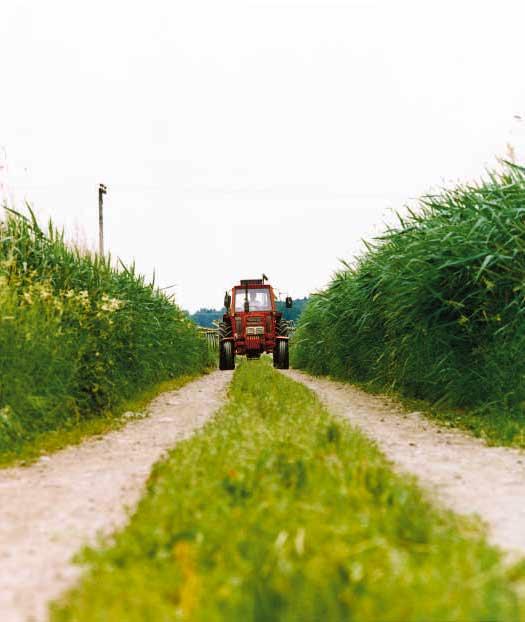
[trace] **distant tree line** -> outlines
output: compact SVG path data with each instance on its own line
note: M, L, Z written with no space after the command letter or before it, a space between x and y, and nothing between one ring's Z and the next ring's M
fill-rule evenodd
M308 301L307 297L299 299L293 299L293 307L289 309L285 308L285 304L282 300L277 302L277 307L278 311L282 312L284 319L288 320L292 320L296 322L299 318L304 308Z
M208 308L201 308L194 313L190 315L190 319L194 321L198 325L204 327L213 327L213 320L220 320L225 312L224 307L220 310Z
M198 325L204 327L213 327L213 320L220 320L225 312L225 309L201 308L188 316ZM278 301L277 306L278 310L282 312L285 319L290 320L297 321L303 310L309 298L305 297L303 298L293 300L293 307L290 309L286 309L284 301Z

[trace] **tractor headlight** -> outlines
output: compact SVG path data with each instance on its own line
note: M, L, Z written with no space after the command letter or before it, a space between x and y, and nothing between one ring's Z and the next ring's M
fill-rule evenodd
M264 333L264 327L262 326L250 326L246 328L246 334L249 335L263 335Z

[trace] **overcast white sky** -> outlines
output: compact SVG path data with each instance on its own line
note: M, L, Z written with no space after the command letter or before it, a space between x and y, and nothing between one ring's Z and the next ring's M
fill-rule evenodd
M519 156L525 153L525 123L513 118L525 112L524 0L370 0L242 0L118 1L114 0L0 0L0 144L7 152L10 197L20 206L27 198L42 218L52 217L72 237L84 238L94 247L97 234L97 183L106 182L106 241L111 252L150 275L155 268L160 285L175 285L176 298L183 307L220 306L225 288L240 278L256 276L264 271L281 290L300 297L326 284L341 258L349 258L360 249L360 239L378 234L391 209L437 185L476 178L513 144Z

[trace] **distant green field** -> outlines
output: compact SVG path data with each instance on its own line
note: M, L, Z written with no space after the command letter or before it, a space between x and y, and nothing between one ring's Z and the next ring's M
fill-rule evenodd
M127 527L99 549L88 550L81 556L87 571L81 583L52 608L52 622L129 622L185 620L197 622L348 622L518 621L524 617L525 565L505 567L497 550L487 545L480 527L431 505L410 477L396 475L374 445L346 423L329 415L310 391L273 370L265 361L244 362L237 368L227 404L203 430L179 445L152 471L145 496Z
M480 183L460 186L421 199L417 208L379 239L369 245L368 250L355 264L340 271L325 291L312 297L301 318L292 349L292 364L316 374L326 374L360 383L374 390L397 392L406 397L426 400L440 419L467 428L493 442L525 446L525 257L525 170L509 163L501 173L493 173Z
M201 372L209 362L207 349L195 326L175 304L129 267L114 268L109 257L100 257L70 248L51 224L47 232L42 231L31 213L28 218L13 214L0 224L0 462L6 456L14 457L43 434L47 435L42 447L60 446L61 440L48 434L67 430L70 437L75 430L97 428L86 422L98 415L114 412L126 401L135 399L162 382Z

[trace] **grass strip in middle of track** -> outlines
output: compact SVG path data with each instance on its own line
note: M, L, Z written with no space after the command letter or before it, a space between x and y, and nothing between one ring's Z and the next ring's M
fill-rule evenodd
M202 431L179 445L152 472L146 494L126 529L100 549L85 551L83 561L89 565L81 583L52 608L52 621L120 622L177 620L242 622L372 621L518 620L524 615L522 594L525 566L504 567L499 552L487 544L478 525L432 506L413 481L394 473L380 451L360 433L329 414L309 390L276 372L263 362L240 365L230 389L230 401Z

